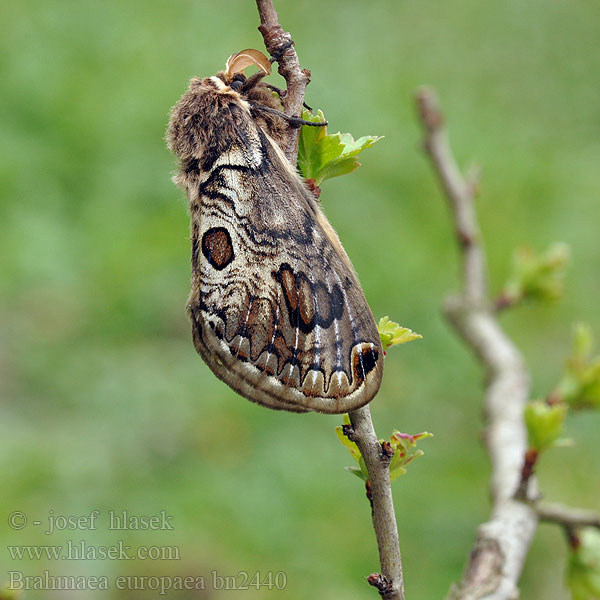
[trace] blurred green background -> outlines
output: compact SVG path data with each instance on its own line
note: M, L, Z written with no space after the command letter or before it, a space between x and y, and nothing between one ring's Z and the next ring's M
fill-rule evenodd
M211 591L211 574L286 572L286 590L246 591L246 598L374 598L365 576L379 567L363 484L342 469L352 460L333 434L340 417L278 413L246 402L213 377L194 350L184 308L189 282L189 239L185 200L169 179L175 164L163 141L168 112L194 75L213 75L233 52L249 47L263 48L254 1L212 2L204 0L56 1L3 2L0 29L0 172L0 581L11 571L60 575L186 575L206 577L205 593L169 593L168 598L225 597L235 593ZM483 373L440 316L441 298L458 285L456 251L444 200L423 154L412 94L421 83L439 90L456 155L464 167L472 160L484 167L479 209L494 290L502 284L513 248L525 242L540 250L556 239L569 243L573 256L565 299L555 305L522 307L501 318L532 366L534 394L544 396L555 382L569 348L571 323L584 319L600 336L600 44L600 9L597 1L376 0L372 2L281 0L276 3L282 25L291 31L303 66L313 71L306 101L324 110L332 130L386 136L362 157L358 172L326 183L320 200L354 263L376 318L385 314L424 335L423 340L389 352L382 390L372 406L377 433L432 431L435 437L422 443L426 453L394 487L408 599L441 598L462 569L478 524L488 516L488 462L480 441ZM549 452L538 470L546 498L591 508L599 505L598 414L570 417L567 430L577 445ZM64 544L68 539L94 546L118 543L178 546L181 560L93 561L11 560L6 545ZM522 576L522 598L565 599L562 577L566 549L559 529L543 525L538 532ZM173 531L107 531L108 511L172 515ZM98 530L45 533L49 515L86 515L99 509ZM27 592L24 598L159 598L158 592L117 592ZM19 510L30 519L22 531L8 528L7 514Z

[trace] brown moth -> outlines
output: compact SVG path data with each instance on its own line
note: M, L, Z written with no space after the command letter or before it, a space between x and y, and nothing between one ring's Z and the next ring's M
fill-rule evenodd
M247 399L272 408L298 412L345 413L367 404L379 390L383 369L383 351L375 322L348 256L313 195L308 190L279 147L288 126L282 117L280 100L261 79L270 72L269 60L256 50L246 50L230 57L225 71L204 79L192 78L187 91L172 110L167 133L168 146L181 162L174 180L187 194L191 219L192 263L191 291L187 304L195 347L214 374ZM252 63L262 71L246 79L241 72Z

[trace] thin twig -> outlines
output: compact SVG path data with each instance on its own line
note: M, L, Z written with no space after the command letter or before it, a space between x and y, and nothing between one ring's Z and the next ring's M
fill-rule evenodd
M583 527L587 526L600 528L600 513L590 510L575 508L560 504L551 503L539 503L534 505L540 521L559 524L568 527Z
M459 245L463 252L462 262L463 272L463 287L464 299L475 304L484 304L487 294L485 258L480 241L480 233L473 200L478 186L476 182L465 180L454 158L443 122L443 115L437 107L434 94L427 90L422 90L418 97L422 120L426 129L425 148L434 164L435 169L448 199Z
M527 449L527 436L523 418L523 408L529 396L529 375L520 352L500 327L489 298L486 280L485 260L474 204L474 186L464 179L452 154L435 93L429 89L421 89L416 97L425 131L425 146L448 199L461 252L463 276L463 288L460 294L447 299L444 307L446 316L466 343L476 354L487 374L485 405L485 440L492 464L491 491L493 505L490 519L478 528L477 536L461 580L452 586L447 598L466 600L484 599L505 600L519 597L517 584L537 523L537 514L531 506L513 498L520 481L523 458ZM535 481L533 477L529 482L528 498L535 495Z
M369 487L372 510L372 519L378 545L381 569L381 573L370 577L368 581L378 589L385 600L404 600L404 588L402 566L397 526L393 503L389 469L390 457L383 454L382 449L375 432L372 422L369 405L349 413L353 430L352 439L358 446L366 465L369 475Z
M266 49L273 56L277 58L279 74L286 80L287 89L282 98L284 113L290 116L297 117L301 115L306 87L310 81L310 72L300 67L298 56L293 45L291 35L282 28L278 21L278 17L271 0L256 0L261 23L258 28L263 36ZM290 163L295 166L297 161L297 148L299 133L299 128L289 127L286 146L283 150Z
M377 588L381 596L386 600L404 600L404 587L397 527L392 497L389 470L389 460L382 459L382 448L378 441L373 425L369 408L368 405L349 414L353 429L353 439L357 444L363 456L369 475L369 487L372 506L372 517L378 545L381 570L381 574L372 574L368 579L369 583ZM284 112L292 117L300 114L304 101L305 89L310 80L310 71L301 69L295 49L290 45L291 37L279 24L272 0L256 0L261 22L259 29L263 36L267 50L272 56L276 56L279 64L279 73L286 79L287 90L283 97ZM298 129L289 128L285 154L294 166L297 161Z

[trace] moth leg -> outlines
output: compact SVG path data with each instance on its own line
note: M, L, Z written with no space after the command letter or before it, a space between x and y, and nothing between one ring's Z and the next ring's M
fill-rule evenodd
M292 39L279 50L271 56L270 60L271 64L277 61L282 57L286 50L293 46L295 43ZM286 91L269 84L267 84L267 87L278 94L280 98L287 93ZM312 112L312 108L303 102L304 107ZM299 126L303 124L308 124L306 123L301 123L295 126Z
M272 108L260 105L252 105L252 110L258 110L269 113L274 114L280 117L288 122L290 126L295 127L299 127L303 125L312 126L328 126L328 121L318 122L313 122L302 119L298 117L289 116L282 112Z
M266 76L266 73L259 71L246 79L238 89L242 93L246 93L259 83L260 80Z
M270 84L265 84L267 88L275 92L279 95L280 98L283 98L287 93L287 91L277 87ZM311 107L304 102L303 103L303 107L307 109L312 112L312 107Z
M288 42L281 48L278 51L271 55L270 62L272 64L277 61L278 62L281 57L282 57L286 50L293 46L296 43L292 40Z

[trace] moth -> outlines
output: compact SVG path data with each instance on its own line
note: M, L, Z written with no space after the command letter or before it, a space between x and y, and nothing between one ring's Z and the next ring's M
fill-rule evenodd
M191 224L191 291L187 304L195 348L215 375L247 399L275 409L299 412L345 413L369 403L379 389L383 371L383 351L375 322L350 260L317 201L279 147L289 126L281 110L281 100L261 78L271 71L268 59L257 50L245 50L229 58L225 70L207 78L192 78L187 91L171 111L167 134L168 147L179 158L179 168L174 180L187 194ZM242 71L252 63L260 68L258 73L246 78Z

